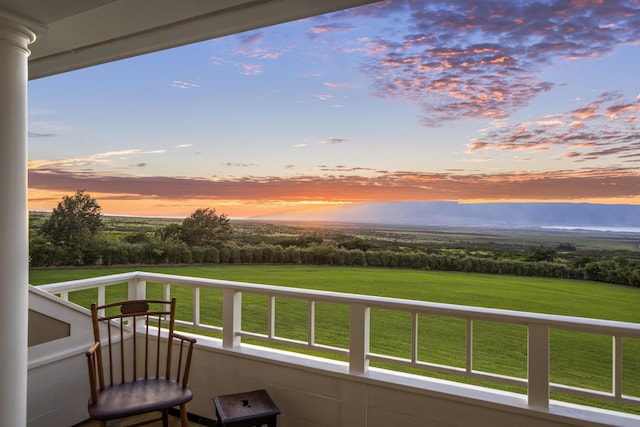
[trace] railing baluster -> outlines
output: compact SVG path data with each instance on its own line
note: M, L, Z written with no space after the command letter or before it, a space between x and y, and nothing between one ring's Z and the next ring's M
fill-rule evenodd
M164 284L163 282L163 297L165 301L170 301L171 299L171 286L169 282L165 282Z
M411 336L411 362L416 363L418 359L418 312L411 312Z
M532 406L548 408L549 404L550 378L550 362L549 325L543 324L530 323L528 326L528 403Z
M308 300L308 325L307 340L310 346L315 344L315 300Z
M613 383L612 385L614 396L618 398L622 396L622 363L623 365L622 356L622 337L614 335L612 345L613 345L612 364L612 379Z
M267 328L268 332L267 334L270 339L275 338L275 296L271 295L268 299L268 316L267 323L268 321Z
M170 301L171 299L171 286L170 282L163 282L162 284L164 301ZM167 314L163 316L163 319L168 321L171 315ZM169 305L167 304L165 308L165 310L169 311Z
M192 321L195 327L200 325L200 288L195 286L192 290Z
M465 347L466 351L465 356L465 368L467 373L471 373L473 369L473 320L470 318L466 318L466 342Z
M365 373L368 368L368 360L367 356L369 352L370 342L370 309L365 303L352 303L350 306L350 327L349 362L349 368L351 372L360 373Z
M104 305L106 300L106 286L99 286L98 289L98 300L97 305L100 306ZM100 309L98 312L99 316L104 316L104 309Z

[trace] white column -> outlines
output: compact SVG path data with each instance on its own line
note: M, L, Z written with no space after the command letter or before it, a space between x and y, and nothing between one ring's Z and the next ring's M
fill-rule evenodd
M1 389L0 410L1 424L9 426L25 426L27 418L27 353L28 311L28 226L27 191L27 118L28 46L34 39L34 34L20 25L12 23L0 17L0 201L2 208L0 216L0 241L4 249L0 255L0 323L2 330L0 348L0 385Z

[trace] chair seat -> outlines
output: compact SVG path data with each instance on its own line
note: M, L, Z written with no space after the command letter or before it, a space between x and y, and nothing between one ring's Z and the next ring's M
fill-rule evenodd
M189 387L183 387L174 380L161 378L154 379L143 379L112 386L100 392L97 402L89 403L88 410L91 418L99 420L105 420L136 415L158 410L166 409L186 403L192 399L192 393Z

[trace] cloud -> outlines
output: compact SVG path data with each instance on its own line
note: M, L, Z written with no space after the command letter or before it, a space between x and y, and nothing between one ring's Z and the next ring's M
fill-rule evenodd
M322 141L318 144L341 144L347 141L345 140L347 139L339 138L330 138L330 139Z
M29 120L29 129L28 136L31 138L43 138L57 136L62 132L72 129L70 126L51 121L47 121ZM48 113L39 113L41 116ZM38 113L29 112L32 115Z
M229 162L225 163L225 166L232 167L242 167L240 168L253 167L258 165L251 163L244 163L232 162Z
M266 59L276 59L281 56L285 51L281 48L266 48L263 46L264 42L263 32L256 31L240 35L235 38L237 42L237 47L234 53L237 55L253 58Z
M347 172L352 172L371 171L375 171L377 169L362 167L349 167L341 165L333 166L335 167L331 167L324 165L320 165L319 169L324 172L338 172L342 173Z
M502 125L491 130L483 130L482 137L473 138L467 145L467 153L472 154L489 150L506 151L521 150L533 152L546 151L554 149L563 151L560 157L582 162L586 159L601 159L606 157L615 160L640 152L640 130L634 125L640 115L640 103L628 102L621 93L614 92L605 92L596 97L594 101L576 109L534 122L524 122Z
M344 166L337 166L338 175L303 175L291 177L256 177L246 176L235 179L216 179L112 175L83 172L71 172L55 168L29 170L30 189L35 191L54 190L62 192L71 192L81 187L92 193L112 194L120 198L134 198L138 200L159 198L177 200L198 199L210 201L238 200L252 203L314 201L352 202L363 201L492 200L551 200L560 201L638 197L640 192L640 175L636 169L615 168L603 169L584 168L577 171L558 170L535 173L461 174L452 172L436 173L405 171L377 171L373 176L345 175L351 169Z
M183 89L188 89L199 88L200 86L194 82L190 81L185 81L175 80L172 82L172 86L176 88Z
M182 144L175 146L175 148L183 148L190 147L194 144Z
M243 74L248 75L255 75L262 74L262 65L256 64L252 64L244 63L246 64L242 64Z
M541 79L543 67L561 61L572 61L601 56L610 53L619 45L637 42L640 38L640 4L636 1L574 1L554 0L547 2L466 0L453 2L417 0L380 3L360 8L355 13L371 17L382 16L402 22L407 31L398 33L381 31L367 46L368 58L363 67L375 86L377 96L399 98L422 107L424 112L422 121L425 126L437 126L443 122L460 119L475 118L493 119L506 117L515 110L526 105L536 96L553 88L554 84ZM335 14L336 21L353 15ZM589 114L589 110L575 112L577 117Z
M329 82L324 82L323 84L328 87L333 88L349 88L353 86L353 84L351 83L345 82L341 83Z
M335 33L342 32L350 30L354 28L354 26L349 24L345 24L333 23L334 24L319 25L311 27L310 31L314 34L331 33Z
M50 168L57 168L70 170L80 168L85 168L94 165L107 163L111 158L126 159L131 156L147 154L163 154L167 150L157 150L145 151L137 149L130 149L126 150L121 150L98 153L87 156L74 157L59 159L47 159L29 160L28 165L29 169L39 169L46 170Z
M263 39L262 32L258 31L253 31L255 32L246 33L239 35L237 39L241 45L254 45L259 44L262 40Z
M258 31L254 31L236 36L230 40L235 41L229 57L240 57L240 60L233 60L217 56L211 57L210 62L216 65L222 65L229 64L241 69L243 74L248 75L257 75L263 72L263 64L256 61L273 60L278 59L288 51L291 47L280 44L278 46L268 45L262 32ZM245 58L249 58L250 62L246 62Z
M28 132L28 137L31 138L43 138L54 137L58 135L54 133L46 133L32 132Z

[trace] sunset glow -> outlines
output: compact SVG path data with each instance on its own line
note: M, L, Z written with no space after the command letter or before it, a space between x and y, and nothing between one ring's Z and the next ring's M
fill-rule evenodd
M52 210L63 196L82 188L97 199L107 214L183 217L202 207L211 207L232 217L250 217L361 202L410 201L454 201L473 203L500 201L541 201L640 204L640 80L636 77L640 64L640 4L636 1L588 2L472 1L448 2L393 0L29 82L29 210Z

